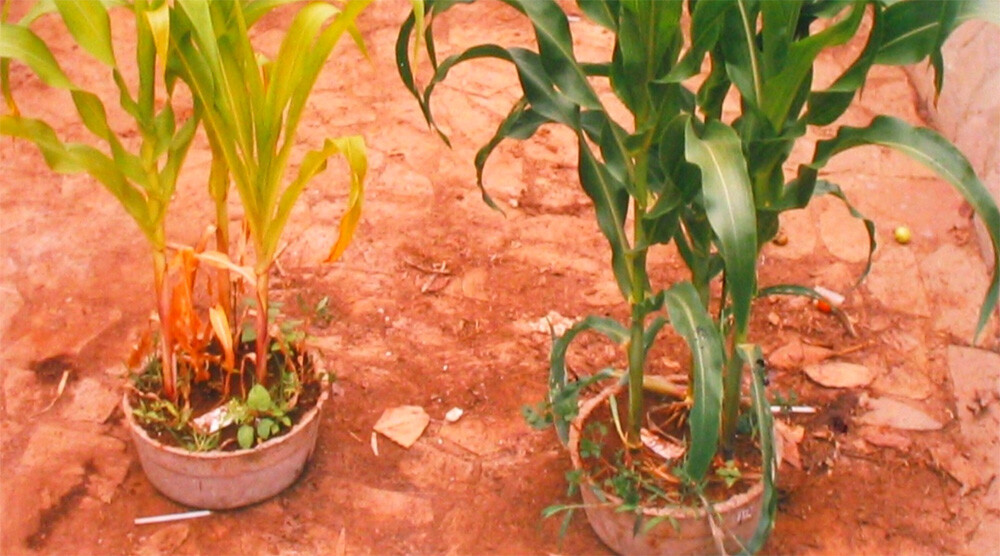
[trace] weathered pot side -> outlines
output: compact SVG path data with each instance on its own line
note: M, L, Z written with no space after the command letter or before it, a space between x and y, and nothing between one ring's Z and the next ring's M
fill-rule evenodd
M123 399L123 407L135 446L143 469L150 482L163 494L177 502L191 507L209 509L231 509L255 503L274 496L289 486L298 478L312 454L317 440L322 408L329 396L329 387L325 382L315 407L306 412L298 423L288 433L265 442L251 449L231 452L192 452L155 441L135 420L126 394Z
M703 508L681 507L661 507L644 509L645 521L662 516L669 516L674 523L669 518L646 532L634 536L635 514L627 512L619 513L615 511L621 500L606 492L602 493L608 502L602 502L593 491L596 487L586 474L580 489L588 519L593 529L605 544L619 555L695 555L716 554L720 553L707 510ZM731 537L736 536L744 546L753 537L762 513L763 501L763 482L758 482L748 491L715 505L714 509L721 519L718 533L725 537L724 545L726 553L741 553L741 546ZM583 469L579 453L580 433L587 418L598 405L620 390L620 386L614 385L582 404L578 416L570 427L568 445L574 469Z

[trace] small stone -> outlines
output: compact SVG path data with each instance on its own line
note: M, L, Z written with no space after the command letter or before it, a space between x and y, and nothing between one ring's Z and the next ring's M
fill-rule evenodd
M872 398L868 400L869 411L858 419L859 423L875 426L882 426L902 430L925 431L939 430L943 427L942 423L920 410L901 402L886 398Z
M867 366L835 361L806 367L805 371L809 378L821 385L833 388L849 388L864 387L871 383L874 378L874 374Z
M458 421L462 416L465 412L460 408L454 407L445 414L445 420L449 423L454 423Z

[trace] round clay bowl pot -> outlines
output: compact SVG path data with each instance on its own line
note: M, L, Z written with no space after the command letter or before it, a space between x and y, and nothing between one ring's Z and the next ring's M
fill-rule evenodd
M292 484L302 472L316 445L322 408L329 397L329 385L324 381L316 406L306 412L290 431L283 435L269 440L251 449L231 452L192 452L176 447L166 445L150 437L144 429L135 422L127 393L123 399L123 407L129 428L144 472L156 489L176 502L196 508L215 509L231 509L255 503L274 496Z
M636 514L628 512L619 513L614 510L622 501L610 493L602 492L607 502L602 502L593 491L597 487L585 473L580 489L585 506L585 511L592 528L606 545L620 555L694 555L719 554L719 549L709 519L708 512L703 508L676 506L655 507L644 509L644 522L662 516L670 517L648 531L633 535ZM753 536L761 516L763 504L763 482L758 482L748 491L713 506L720 518L726 553L739 553L742 549L732 538L733 534L745 546ZM586 419L597 406L621 389L616 383L582 405L580 411L570 428L568 445L574 469L579 470L583 468L579 452L580 432Z

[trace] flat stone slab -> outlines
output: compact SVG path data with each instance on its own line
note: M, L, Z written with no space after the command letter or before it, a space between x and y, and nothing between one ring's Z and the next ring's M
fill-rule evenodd
M72 402L64 407L61 412L62 416L70 420L91 422L100 424L106 422L122 399L119 391L103 384L98 380L88 377L71 386Z
M900 430L925 431L940 430L944 424L924 412L907 404L888 398L870 398L867 403L870 410L857 420L866 425L887 427Z
M902 247L885 246L880 257L874 263L871 272L865 282L865 287L882 305L895 311L915 316L930 317L930 306L915 257L910 249Z
M972 342L978 320L980 305L989 286L989 273L982 261L975 253L950 244L945 244L921 261L919 268L921 278L928 294L940 301L935 307L933 317L935 329L946 332L958 342ZM987 328L989 333L996 326L991 323Z

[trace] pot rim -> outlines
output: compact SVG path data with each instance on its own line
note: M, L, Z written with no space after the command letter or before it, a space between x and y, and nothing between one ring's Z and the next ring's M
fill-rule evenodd
M585 483L582 487L599 490L608 501L608 506L620 506L623 502L619 497L606 491L595 483L589 474L585 472L579 453L580 436L585 421L599 404L622 390L623 384L617 380L597 395L581 403L577 417L573 419L569 428L569 438L567 444L574 470L583 471L582 477ZM642 514L647 517L704 518L707 514L707 509L703 506L697 507L691 506L666 505L653 507L641 506ZM732 496L721 502L711 504L712 510L717 513L726 513L746 505L763 494L764 482L762 477L745 492Z
M135 420L129 400L129 391L123 392L122 405L126 419L133 433L142 438L144 442L152 445L157 449L180 456L211 460L222 460L242 457L248 454L271 449L288 441L293 437L295 433L306 428L312 421L318 418L321 410L330 396L330 380L327 375L321 377L321 391L315 406L308 410L293 426L287 433L270 439L249 449L244 449L233 451L225 451L214 450L203 452L190 451L176 446L165 444L151 437L145 429Z

